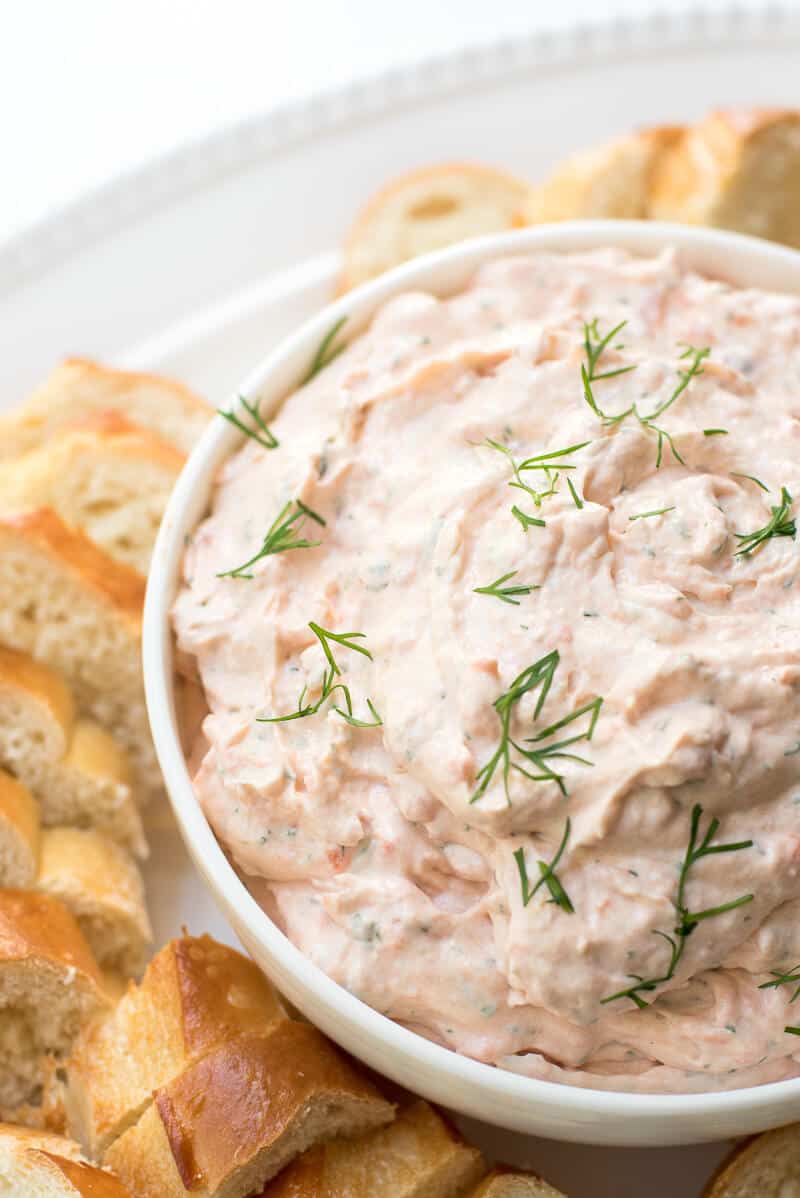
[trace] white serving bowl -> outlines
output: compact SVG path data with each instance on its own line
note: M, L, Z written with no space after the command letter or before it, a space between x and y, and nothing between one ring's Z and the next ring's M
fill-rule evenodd
M225 915L257 963L294 1005L344 1048L380 1072L433 1101L505 1128L576 1142L616 1145L686 1144L754 1132L800 1116L800 1079L723 1093L682 1095L629 1094L578 1088L531 1079L476 1062L426 1040L370 1008L325 975L287 939L254 900L223 853L195 797L179 739L173 691L173 647L169 613L178 584L184 540L207 511L212 481L221 463L240 444L241 436L227 421L217 417L194 450L174 489L156 544L147 593L144 621L144 675L153 737L172 805L191 857ZM242 384L241 394L260 400L261 413L268 419L301 378L321 340L336 320L346 315L348 337L364 327L381 304L402 290L423 289L445 296L465 286L478 265L493 258L539 250L570 251L615 246L646 255L674 245L687 265L737 284L800 294L800 254L765 242L717 231L639 222L577 222L541 227L472 241L407 264L341 298L305 324L269 354Z

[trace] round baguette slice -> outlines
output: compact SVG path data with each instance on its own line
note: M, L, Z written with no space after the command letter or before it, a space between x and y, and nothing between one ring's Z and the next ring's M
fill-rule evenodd
M382 189L368 202L348 234L344 248L344 261L337 292L342 293L412 258L476 236L513 229L526 223L524 212L528 196L528 184L498 169L471 163L452 163L426 167L400 177Z
M160 376L116 370L83 358L70 358L56 368L43 385L11 413L0 418L0 461L17 458L51 439L65 429L99 413L116 410L138 425L153 432L184 454L189 452L211 419L213 411L207 403L183 385Z
M113 1175L90 1164L81 1157L77 1144L61 1136L32 1131L14 1126L0 1125L0 1192L10 1198L75 1198L131 1198L130 1193Z
M391 1122L395 1108L341 1056L319 1031L304 1023L282 1021L263 1036L243 1036L220 1045L159 1091L138 1122L113 1143L103 1158L139 1198L184 1198L188 1191L197 1198L245 1198L257 1191L293 1158L323 1140L340 1135L357 1135Z
M477 1189L471 1192L468 1198L564 1198L564 1195L534 1174L524 1173L499 1168L492 1171Z
M151 432L138 427L116 411L102 413L78 428L65 430L42 446L0 466L0 504L8 510L50 506L63 520L84 530L90 538L114 558L146 575L154 541L173 485L185 461L185 455Z
M34 882L38 871L40 840L40 826L38 805L29 790L4 770L0 768L0 888L29 888Z
M800 1124L793 1124L758 1136L737 1147L716 1173L704 1192L703 1198L800 1198Z

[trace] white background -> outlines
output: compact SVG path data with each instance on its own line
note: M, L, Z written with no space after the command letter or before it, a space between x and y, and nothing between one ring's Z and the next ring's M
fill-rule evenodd
M3 155L0 194L0 241L110 177L186 140L283 102L426 55L540 27L601 20L608 16L697 8L683 0L545 0L222 0L0 0L0 147ZM705 9L729 7L727 0L703 0Z

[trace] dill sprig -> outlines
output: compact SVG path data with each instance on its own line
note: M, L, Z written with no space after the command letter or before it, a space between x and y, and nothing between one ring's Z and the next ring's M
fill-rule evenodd
M796 1026L787 1026L784 1028L784 1032L789 1034L796 1035L800 1036L800 1027Z
M350 689L343 683L334 681L342 675L330 644L334 642L363 655L372 660L372 655L366 647L353 642L357 639L363 639L366 635L358 632L336 633L325 629L313 621L308 625L320 644L328 664L324 672L320 696L316 703L306 703L307 686L304 686L299 697L296 710L285 715L269 717L257 717L257 722L285 722L314 715L319 712L325 702L338 691L342 691L346 711L333 703L332 708L352 727L367 728L382 726L382 721L370 698L365 701L374 720L366 721L354 717Z
M688 937L701 922L728 912L751 902L755 896L747 894L718 906L694 912L687 905L685 894L690 871L698 862L707 856L744 850L753 846L752 840L721 844L712 844L719 828L719 819L712 818L702 839L698 840L703 809L699 803L692 808L689 840L680 870L677 894L674 903L678 921L670 934L655 929L654 934L666 941L670 948L670 959L666 969L661 975L647 979L635 974L628 975L635 981L633 985L601 999L601 1003L606 1004L628 996L640 1010L648 1005L641 997L641 993L649 993L673 978L683 954Z
M528 528L532 526L542 527L546 527L546 520L531 516L525 513L516 505L512 505L511 511L522 527L523 531L527 533Z
M296 525L307 517L324 527L327 521L298 499L287 503L271 525L258 552L250 559L237 567L217 574L221 578L226 577L246 579L253 579L253 574L249 572L249 568L264 557L292 550L320 546L320 541L309 541L297 534Z
M796 523L794 517L789 516L793 498L784 485L780 494L780 504L771 506L771 518L764 527L747 534L734 534L741 545L734 556L748 556L773 537L783 536L796 537Z
M794 1002L800 994L800 965L795 965L788 971L774 970L770 971L773 980L761 984L758 988L761 989L777 988L785 985L793 985L797 982L797 987L789 1000L790 1004Z
M279 447L279 442L261 416L258 407L258 402L251 404L243 395L239 394L238 401L249 416L253 423L249 425L233 412L217 408L217 413L247 436L266 449L273 449Z
M503 575L487 586L474 588L474 593L489 595L499 598L503 602L519 606L520 600L514 596L529 594L536 589L540 589L539 585L516 585L505 588L502 584L516 576L517 571L512 571Z
M629 517L629 521L634 521L659 516L676 510L675 505L672 506L636 514Z
M534 722L539 718L560 660L559 651L553 650L523 671L514 680L508 690L503 693L492 703L501 724L500 740L494 754L477 773L475 789L469 803L477 802L486 792L499 766L501 766L506 800L510 806L509 780L511 769L534 781L554 781L564 795L568 794L562 775L547 762L568 759L590 767L593 763L566 750L579 741L591 741L602 704L602 698L594 699L525 741L533 747L527 748L511 736L511 721L514 709L525 694L539 690L533 716ZM542 744L564 727L590 713L589 727L582 733L546 744ZM512 757L511 750L539 772L532 773Z
M584 500L579 495L570 477L567 477L567 484L575 506L580 510L584 508Z
M711 351L709 347L698 348L684 343L684 351L679 357L680 362L689 359L689 364L687 368L678 370L679 381L669 398L656 408L646 420L651 421L664 413L680 396L686 389L694 378L704 373L702 363L710 355Z
M709 428L703 429L703 434L705 437L709 437L721 435L728 435L728 429L713 427Z
M503 454L507 457L511 465L513 477L508 485L524 492L533 502L536 508L540 507L545 499L558 493L558 483L562 472L574 470L575 465L561 460L577 452L588 445L588 441L572 445L560 450L550 451L517 462L511 450L505 445L490 438L486 438L485 445ZM522 511L518 506L513 505L511 511L526 533L529 526L546 526L546 522ZM525 482L522 476L527 471L544 473L547 489L539 490ZM577 499L574 488L568 478L572 498ZM583 506L578 501L577 506Z
M306 374L302 379L300 385L303 386L309 382L319 373L334 361L336 357L343 352L346 347L345 342L337 346L332 345L337 335L347 321L347 317L343 316L334 324L322 340Z
M526 866L524 849L521 847L513 853L520 877L523 906L527 906L542 885L546 886L552 897L546 901L555 903L568 913L574 913L575 909L563 885L555 872L565 850L571 831L571 820L567 817L561 842L550 864L540 859L537 863L540 873L540 877L534 886L530 887Z
M757 485L760 489L766 493L769 493L769 488L760 479L755 476L748 474L736 472L730 472L730 477L738 478L750 481Z

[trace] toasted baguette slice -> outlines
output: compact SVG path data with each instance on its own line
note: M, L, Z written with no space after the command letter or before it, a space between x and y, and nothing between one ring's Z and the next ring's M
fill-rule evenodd
M151 431L183 453L189 452L210 421L213 411L203 400L181 384L159 376L115 370L86 359L71 358L57 367L43 385L12 413L0 418L0 460L16 458L45 443L65 429L99 413L116 410L138 425Z
M619 138L595 148L573 154L564 160L543 184L531 189L525 213L527 223L539 223L583 218L644 219L648 214L653 175L661 158L681 137L681 129L664 127L646 130Z
M77 1032L88 1019L110 1005L100 971L72 914L57 900L30 891L4 890L0 892L0 1104L9 1108L35 1099L41 1084L41 1055L67 1053Z
M60 675L27 655L0 646L0 763L14 773L38 800L42 822L48 825L75 825L81 827L97 827L141 857L147 854L140 817L131 791L131 771L126 757L108 732L90 720L76 720L72 696Z
M67 1138L0 1124L0 1193L11 1198L114 1198L131 1198L130 1193L113 1175L90 1164L81 1157L78 1146Z
M143 880L137 866L125 850L105 836L95 831L71 828L49 828L42 835L40 867L36 885L38 890L62 901L75 917L99 964L104 968L130 977L141 973L148 947L152 940L152 931L145 904Z
M737 1147L722 1165L703 1192L703 1198L791 1198L800 1192L800 1124L793 1124L758 1136Z
M0 888L28 888L33 884L38 871L40 839L39 812L38 805L29 790L4 770L0 769Z
M158 528L170 493L185 460L183 454L151 432L137 427L117 412L109 412L76 429L68 429L39 448L0 466L0 506L9 511L50 506L66 522L82 529L112 557L146 575Z
M140 652L144 582L140 575L110 558L79 531L70 528L49 508L0 517L0 641L50 664L62 673L79 707L93 716L103 727L117 735L130 754L144 798L161 793L162 785L150 736L145 707Z
M453 163L427 167L402 176L378 192L361 212L346 239L342 272L337 286L340 294L414 257L476 236L512 229L526 223L523 215L528 195L528 184L505 172L486 166L469 163Z
M258 1190L293 1158L324 1139L343 1134L361 1134L391 1121L395 1108L341 1056L319 1031L307 1024L284 1020L263 1036L243 1036L220 1045L159 1091L138 1122L110 1146L104 1159L139 1198L183 1198L189 1192L199 1198L244 1198Z
M775 240L795 247L800 246L800 111L779 109L715 111L697 125L686 129L667 154L660 159L652 184L648 213L652 218L723 227Z
M131 986L111 1015L87 1028L76 1043L68 1066L67 1109L70 1131L92 1157L99 1158L110 1142L139 1118L155 1090L168 1084L206 1052L246 1032L264 1032L287 1015L275 991L251 960L206 936L198 938L185 937L171 941L150 962L140 986Z
M469 1198L564 1198L563 1194L535 1175L502 1169L495 1169L488 1176L469 1196Z
M401 1109L393 1123L356 1139L338 1139L310 1150L291 1164L262 1193L261 1198L455 1198L482 1176L485 1170L480 1151L466 1145L433 1108L421 1099Z

